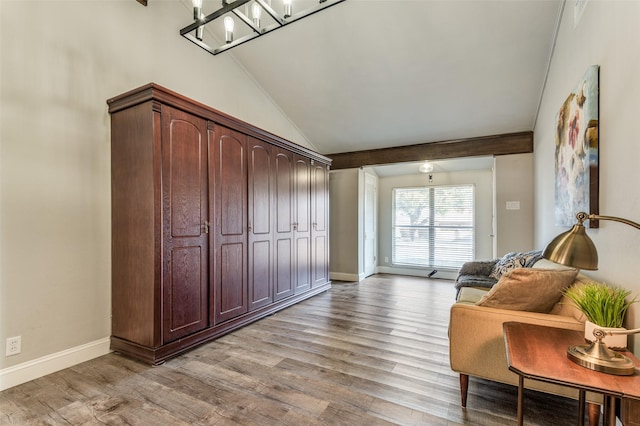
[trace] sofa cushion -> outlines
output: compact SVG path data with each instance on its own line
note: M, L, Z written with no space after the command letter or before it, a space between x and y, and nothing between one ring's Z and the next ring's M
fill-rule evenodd
M517 268L527 268L533 266L533 264L542 258L542 251L530 251L528 252L512 252L508 253L498 260L494 266L489 276L499 280L507 272Z
M562 291L572 284L577 274L577 269L546 269L516 268L504 274L493 288L476 304L480 306L523 311L547 313L551 311L562 296Z
M469 287L465 287L460 290L458 295L457 302L459 303L476 304L484 296L488 293L489 289L485 288Z

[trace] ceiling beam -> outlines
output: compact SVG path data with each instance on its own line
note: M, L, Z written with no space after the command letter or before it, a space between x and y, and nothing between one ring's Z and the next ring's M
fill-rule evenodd
M452 140L377 149L331 154L325 155L332 159L332 169L338 169L357 168L363 166L367 166L408 162L482 156L489 156L528 153L533 153L533 132L523 132L481 137Z

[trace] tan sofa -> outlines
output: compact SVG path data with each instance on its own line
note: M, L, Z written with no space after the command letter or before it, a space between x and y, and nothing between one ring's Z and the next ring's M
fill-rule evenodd
M517 386L519 377L508 369L503 332L503 322L514 321L575 330L584 330L585 316L569 301L563 296L549 313L524 312L475 305L489 290L488 288L464 287L459 290L457 301L451 308L449 333L450 343L450 364L452 369L460 374L461 396L462 406L466 408L469 376L481 378ZM525 380L525 388L578 399L578 391L564 386L555 385L532 380ZM534 263L532 268L554 269L565 268L542 258ZM599 406L590 404L589 409L590 422L595 421L596 411L599 416ZM587 393L587 402L601 404L601 397L596 394ZM585 281L588 277L578 274L572 286Z

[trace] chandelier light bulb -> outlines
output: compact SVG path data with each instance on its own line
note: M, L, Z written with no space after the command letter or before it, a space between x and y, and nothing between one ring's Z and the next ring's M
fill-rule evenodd
M288 18L291 17L292 13L292 0L283 0L284 10L284 18Z
M202 0L193 0L192 2L193 6L193 10L194 20L199 21L203 20L204 16L202 12ZM196 29L196 38L201 41L203 40L203 32L204 28L205 27L201 26Z
M235 24L234 20L232 17L228 16L226 18L225 16L223 23L224 23L225 31L225 39L226 43L231 43L233 40L233 32Z
M253 21L256 27L260 27L260 21L262 9L258 3L253 3L252 8L252 15Z
M202 9L202 0L193 0L192 2L193 8L194 20L200 20L202 15L201 11Z
M196 30L196 38L201 41L203 40L203 36L204 26L199 26ZM204 15L202 12L199 17L200 21L204 19Z

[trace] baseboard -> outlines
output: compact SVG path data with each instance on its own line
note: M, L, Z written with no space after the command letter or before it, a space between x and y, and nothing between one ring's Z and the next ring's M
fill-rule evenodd
M422 277L426 277L433 269L424 269L408 268L394 267L380 266L376 269L378 273L382 273L400 275L404 275ZM439 279L456 280L459 271L454 270L442 270L438 269L438 272L432 277Z
M109 353L110 338L106 337L89 343L48 355L7 368L0 370L0 391L4 390L55 372Z
M354 282L358 282L364 279L364 274L341 273L339 272L330 272L330 279L332 280L341 281Z
M427 270L423 269L407 268L392 267L378 266L376 269L376 273L381 273L412 276L425 277L432 271L431 269ZM356 274L352 273L330 272L330 280L353 282L359 282L366 278L365 273ZM458 270L439 270L433 278L455 280L458 274Z

